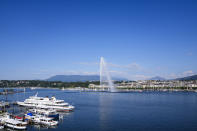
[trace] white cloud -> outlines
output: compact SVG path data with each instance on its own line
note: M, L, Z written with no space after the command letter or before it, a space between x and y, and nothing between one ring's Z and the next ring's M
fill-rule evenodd
M129 69L141 70L142 68L139 64L135 63L132 63L125 66L125 67Z
M183 74L183 76L190 76L196 74L191 70L187 70L189 71L185 71L181 74Z
M134 75L135 80L145 80L149 78L151 78L151 76L141 75Z
M172 73L168 75L166 75L166 78L173 79L185 77L197 74L195 72L191 70L189 70L179 73Z

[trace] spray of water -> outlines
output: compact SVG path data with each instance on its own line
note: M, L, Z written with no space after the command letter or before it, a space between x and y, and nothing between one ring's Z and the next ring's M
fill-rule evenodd
M101 88L105 89L103 88L107 87L108 88L110 92L115 92L116 90L116 89L111 78L108 70L107 65L103 57L101 57L100 62L100 84Z

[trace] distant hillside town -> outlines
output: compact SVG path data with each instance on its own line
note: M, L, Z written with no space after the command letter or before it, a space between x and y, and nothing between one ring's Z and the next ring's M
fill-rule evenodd
M172 80L163 80L165 81L157 80L141 80L137 81L127 82L122 82L118 84L118 87L121 88L127 87L136 88L141 88L156 87L170 87L168 88L173 87L171 88L175 87L173 88L180 87L197 87L197 80L186 81Z
M126 81L116 82L116 88L122 89L126 88L127 89L140 89L157 88L168 88L166 89L171 88L197 88L197 80L184 81L174 80L162 80L164 81L158 80L140 80L138 81ZM91 84L90 83L89 88L104 88L99 85ZM107 86L104 87L107 88Z

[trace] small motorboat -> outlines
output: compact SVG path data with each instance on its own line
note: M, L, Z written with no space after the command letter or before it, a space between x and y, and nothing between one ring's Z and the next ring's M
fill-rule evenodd
M26 119L28 119L34 122L34 123L41 124L49 126L56 126L58 123L58 121L53 120L53 118L48 117L41 115L29 113L26 115Z
M40 120L40 124L46 125L49 126L56 126L58 123L58 121L54 121L52 118L46 117L41 117Z
M33 113L40 115L43 115L51 118L58 119L59 119L59 114L55 111L57 110L49 109L38 109L34 108L36 109L29 109L30 112Z

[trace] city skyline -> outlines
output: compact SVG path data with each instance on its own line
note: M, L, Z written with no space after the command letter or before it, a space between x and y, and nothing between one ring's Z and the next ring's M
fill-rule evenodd
M193 75L197 73L197 63L196 59L197 55L196 51L197 47L197 15L196 17L197 10L196 6L197 2L192 0L176 0L148 1L144 0L136 1L117 0L113 1L109 0L93 1L88 0L82 1L78 0L74 1L61 1L55 2L51 0L45 1L31 0L27 1L23 0L16 1L12 0L2 0L0 3L0 14L1 18L0 25L0 49L1 47L0 56L1 63L0 66L0 80L4 79L13 80L25 79L29 80L34 79L46 79L53 75L58 75L62 74L69 75L73 74L84 75L99 74L99 62L101 55L105 58L108 64L110 72L112 76L119 76L127 78L131 80L146 79L156 76L164 77L169 79Z

